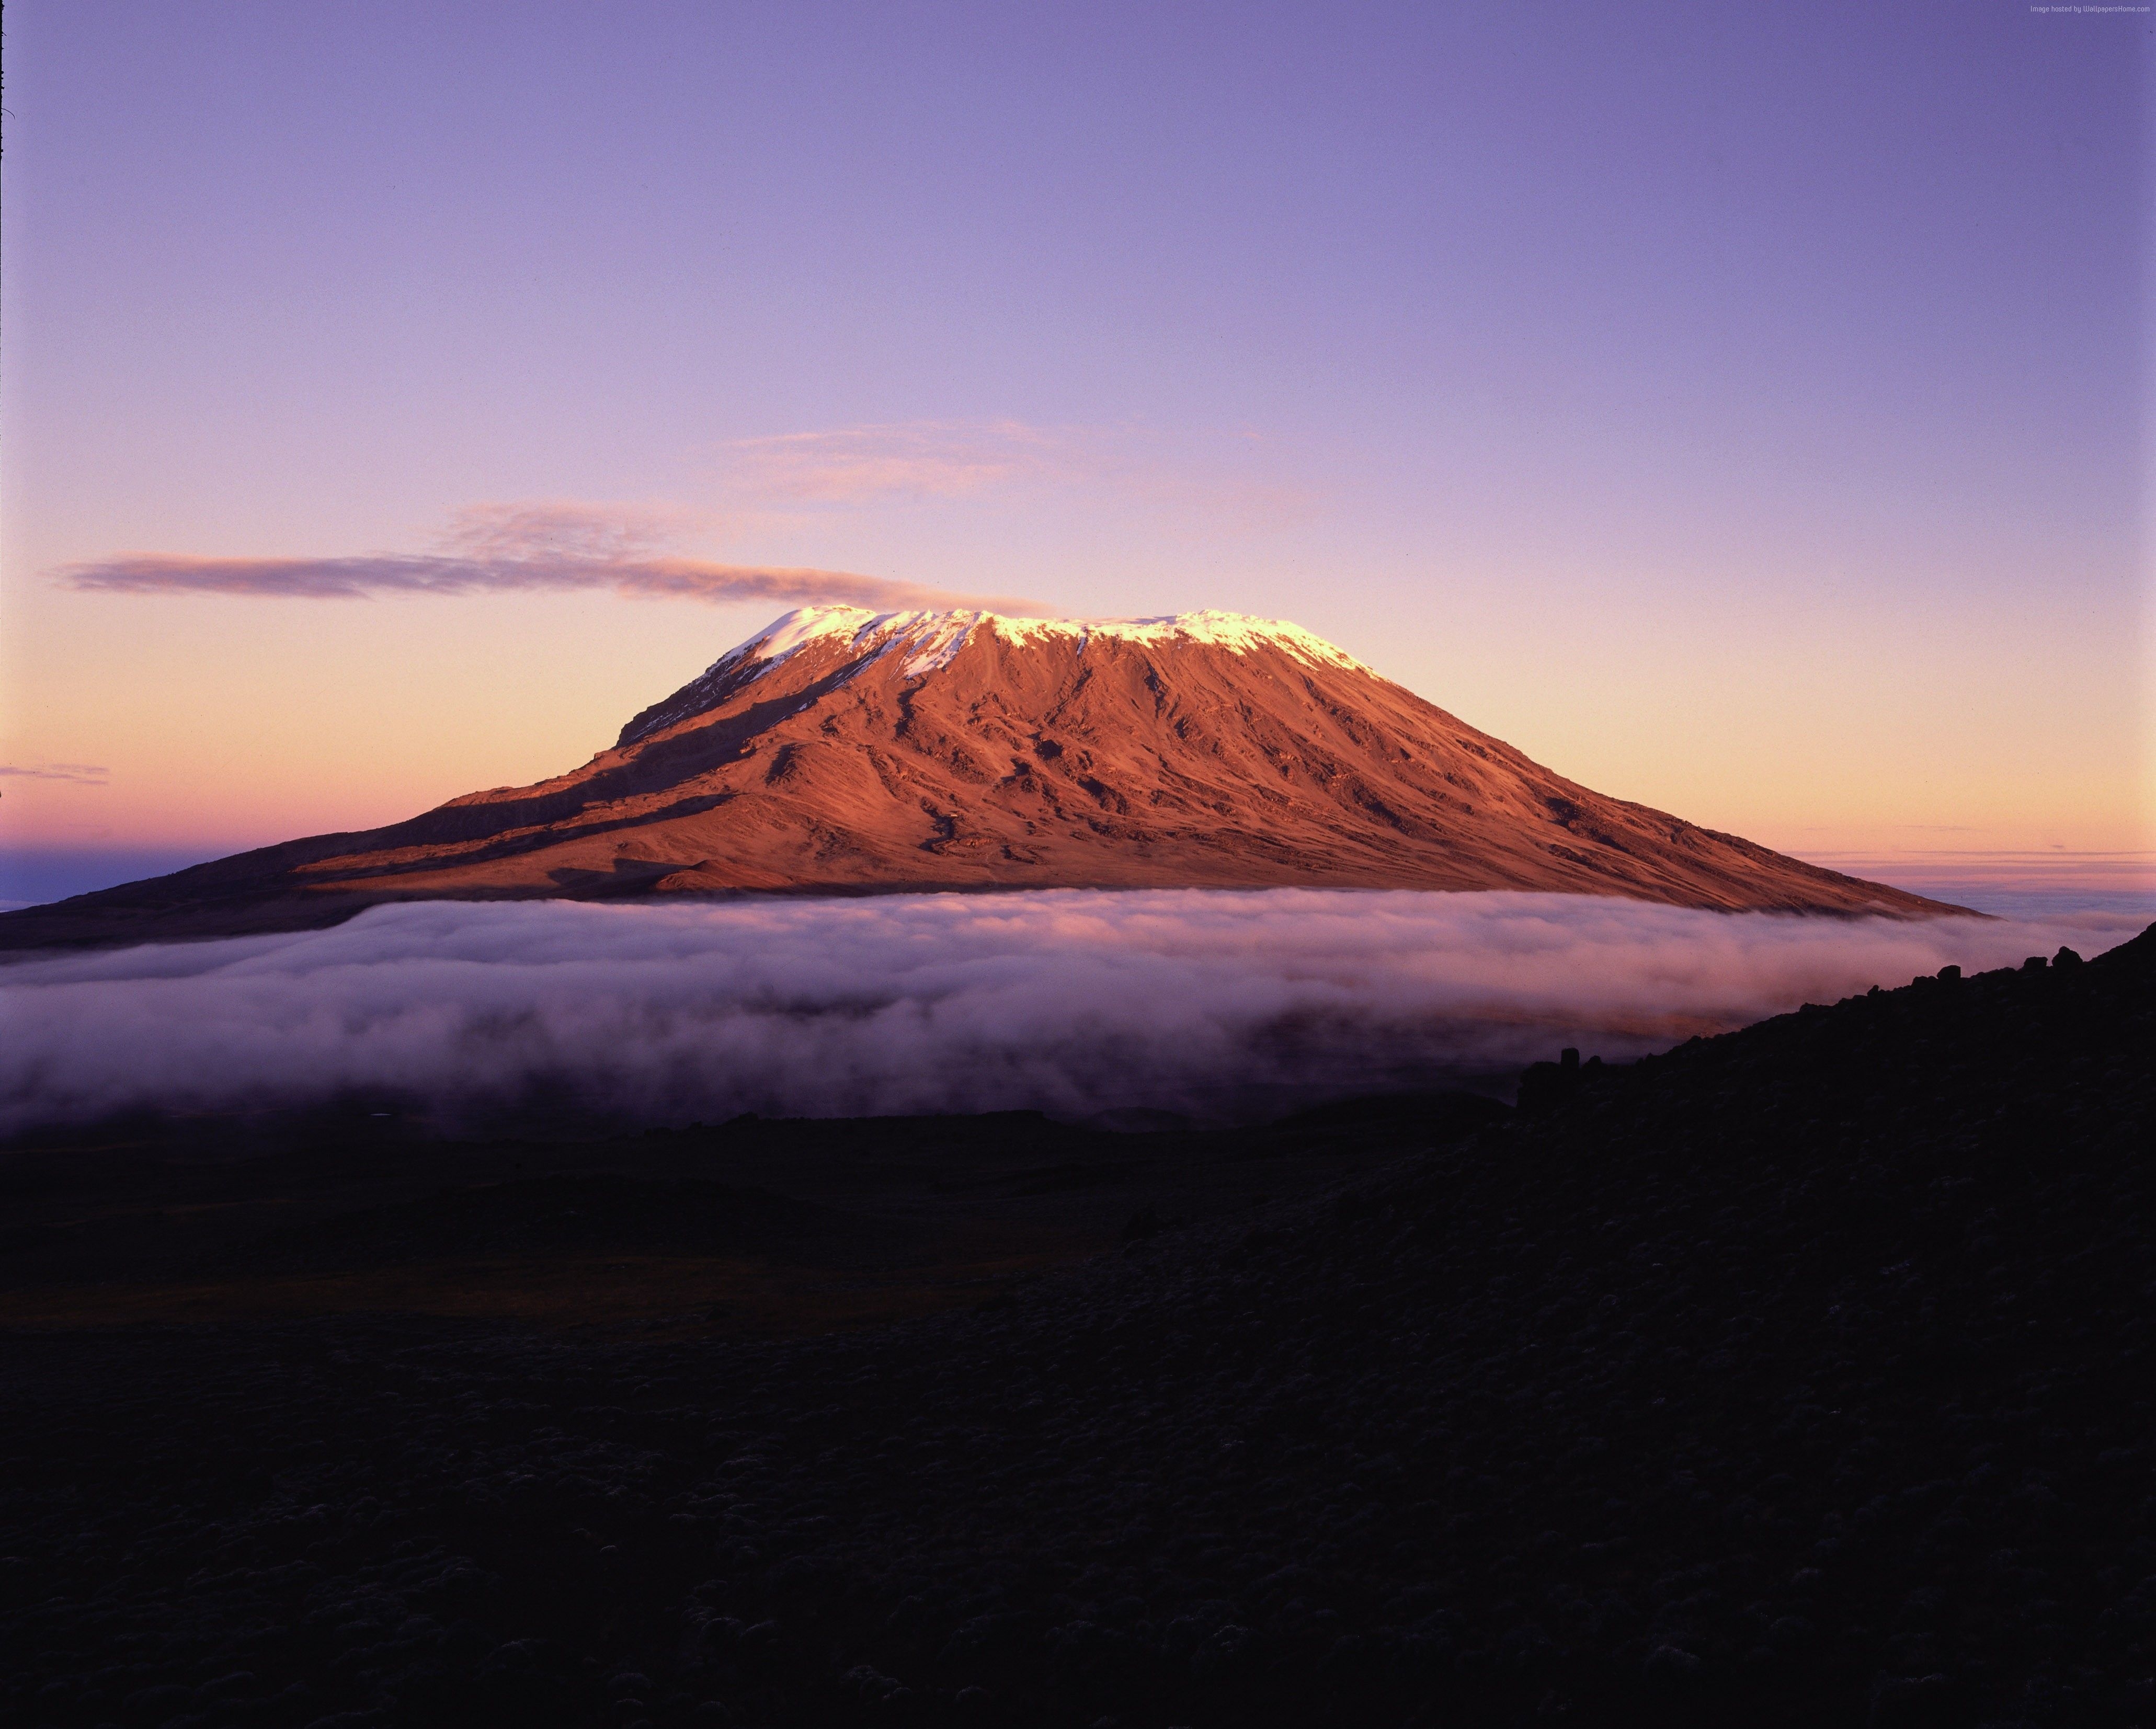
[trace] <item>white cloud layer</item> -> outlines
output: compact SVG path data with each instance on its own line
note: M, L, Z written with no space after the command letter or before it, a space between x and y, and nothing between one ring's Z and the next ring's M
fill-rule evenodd
M422 903L378 908L331 931L162 946L18 962L0 970L0 1133L133 1110L303 1105L357 1095L408 1098L444 1124L471 1126L542 1097L660 1123L737 1114L834 1116L1036 1108L1074 1119L1133 1107L1242 1117L1373 1090L1502 1075L1571 1043L1615 1060L1953 964L1979 971L2070 943L2089 957L2136 933L2136 920L2103 914L2041 924L1711 914L1607 898L1499 893L1062 891L642 905Z

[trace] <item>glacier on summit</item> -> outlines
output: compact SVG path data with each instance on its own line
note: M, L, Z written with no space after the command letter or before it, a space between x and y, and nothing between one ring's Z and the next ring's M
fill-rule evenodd
M901 675L911 680L944 670L977 632L986 632L1015 645L1073 639L1081 654L1095 637L1162 649L1183 642L1243 654L1270 647L1311 664L1374 675L1366 665L1317 634L1289 622L1214 608L1142 618L1031 618L975 609L919 609L877 613L865 607L834 603L795 608L725 653L671 702L634 718L619 736L618 746L631 745L699 711L721 682L742 682L760 675L814 644L829 643L857 654L857 669L896 650L905 654Z

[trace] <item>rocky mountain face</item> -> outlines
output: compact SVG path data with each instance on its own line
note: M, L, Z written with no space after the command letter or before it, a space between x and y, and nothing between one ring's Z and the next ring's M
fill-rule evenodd
M1952 910L1909 894L1828 871L1568 781L1291 625L1215 612L1111 623L1024 620L975 612L894 613L828 606L788 613L625 726L616 745L571 772L532 786L475 793L383 829L300 839L138 884L0 916L0 948L329 923L388 898L617 897L672 892L913 890L999 888L1312 885L1595 893L1710 908L1925 914Z

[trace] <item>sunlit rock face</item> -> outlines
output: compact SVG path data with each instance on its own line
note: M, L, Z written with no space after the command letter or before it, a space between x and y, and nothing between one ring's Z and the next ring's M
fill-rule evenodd
M295 842L0 920L0 947L276 928L335 919L382 899L1061 887L1276 886L1530 890L1615 895L1702 908L1921 914L1949 910L1917 896L1825 870L1567 781L1291 624L1215 611L1118 622L1021 619L973 611L886 613L827 606L788 613L627 725L615 746L568 774L529 787L478 792L384 829Z

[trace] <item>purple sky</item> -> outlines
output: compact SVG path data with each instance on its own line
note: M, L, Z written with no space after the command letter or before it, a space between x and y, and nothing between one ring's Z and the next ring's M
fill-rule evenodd
M536 501L659 511L676 551L730 564L837 570L1099 613L1224 606L1295 619L1583 781L1796 849L1967 844L2112 849L2149 845L2145 555L2150 14L2051 14L2011 4L1579 7L160 4L20 0L8 10L3 762L96 766L106 779L16 777L0 789L18 840L213 844L393 818L461 790L564 768L777 608L588 595L311 600L67 590L51 572L126 553L308 558L433 552L474 507Z

